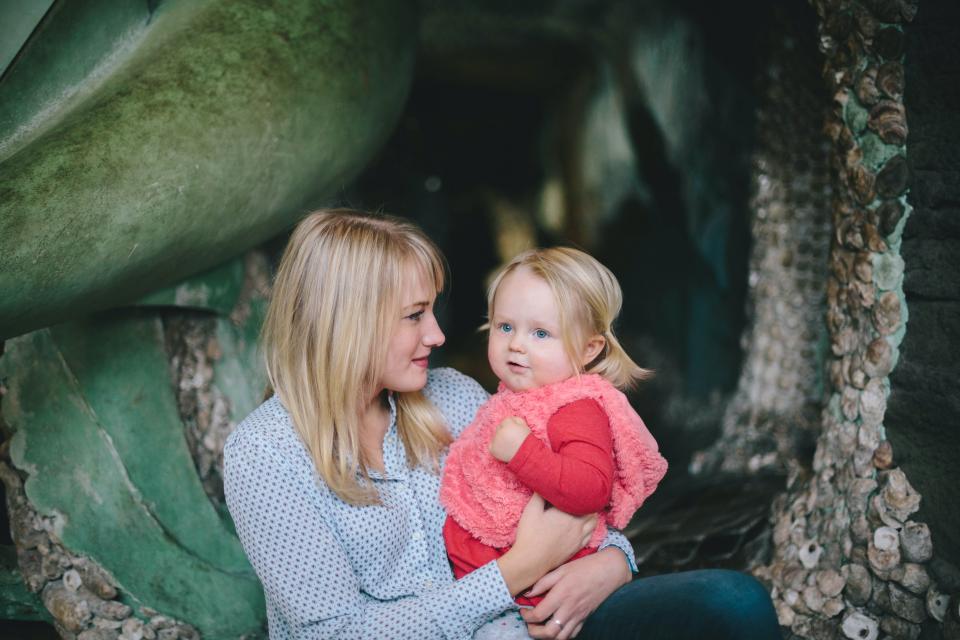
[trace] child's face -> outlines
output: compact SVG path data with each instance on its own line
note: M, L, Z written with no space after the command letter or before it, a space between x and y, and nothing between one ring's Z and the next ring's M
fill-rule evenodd
M556 302L548 284L525 267L520 267L508 274L500 283L494 300L488 344L488 360L495 375L512 391L522 391L565 380L577 372L564 348L560 328L560 315Z

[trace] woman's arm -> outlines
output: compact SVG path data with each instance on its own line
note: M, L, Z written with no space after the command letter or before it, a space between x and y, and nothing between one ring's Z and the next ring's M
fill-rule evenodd
M534 493L525 508L518 525L516 540L510 550L496 561L509 591L514 596L536 582L544 573L564 562L586 544L596 526L596 516L575 517L555 509L547 509L543 499Z

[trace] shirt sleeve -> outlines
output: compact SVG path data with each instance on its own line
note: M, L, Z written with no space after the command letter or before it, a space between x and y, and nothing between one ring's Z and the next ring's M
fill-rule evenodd
M356 639L364 638L429 639L470 638L476 627L514 605L496 563L489 563L468 576L421 593L386 601L379 600L361 591L359 580L345 551L324 516L317 489L310 479L286 463L257 432L248 432L231 439L225 448L224 473L226 501L243 547L276 614L284 620L296 640L331 638Z
M507 466L517 478L557 508L577 516L601 511L610 502L614 472L612 440L607 416L595 400L583 399L562 407L548 421L547 430L552 448L531 434L524 441Z
M606 536L598 547L598 551L602 550L608 547L614 547L623 552L631 573L638 573L638 567L633 547L627 538L621 532L610 527L608 527Z

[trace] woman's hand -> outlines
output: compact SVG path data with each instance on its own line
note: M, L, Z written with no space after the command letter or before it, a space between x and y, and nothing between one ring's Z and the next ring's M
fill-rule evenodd
M525 595L536 596L546 592L546 596L534 609L522 609L520 613L527 623L529 634L534 638L556 638L563 640L576 637L580 631L584 620L612 593L631 579L631 572L622 551L614 547L608 547L594 554L571 561L544 575Z
M506 463L510 462L531 431L523 419L515 416L511 416L504 419L497 427L489 446L490 453L497 459Z
M552 569L561 565L588 542L596 526L597 514L577 517L553 508L547 508L543 499L537 494L533 494L525 508L519 522L515 541L511 549L497 560L503 578L510 592L514 596L534 583Z

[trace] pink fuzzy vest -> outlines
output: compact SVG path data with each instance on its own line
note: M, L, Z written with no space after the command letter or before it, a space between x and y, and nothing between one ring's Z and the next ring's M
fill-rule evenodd
M512 392L503 386L479 409L474 420L451 446L446 462L440 490L440 502L454 520L482 542L497 549L513 544L520 516L532 493L505 465L489 453L488 445L502 419L512 416L524 418L533 435L549 445L546 425L551 416L564 406L582 399L594 399L607 415L612 433L615 470L610 504L602 514L588 546L595 547L603 540L608 524L618 529L625 527L633 514L654 490L666 472L668 462L659 454L657 444L625 396L600 375L588 374L528 391Z

